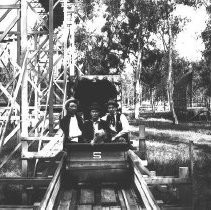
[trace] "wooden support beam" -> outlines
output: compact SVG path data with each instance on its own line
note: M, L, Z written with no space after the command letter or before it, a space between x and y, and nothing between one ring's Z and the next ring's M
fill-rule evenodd
M9 111L8 118L3 130L0 141L0 149L1 151L3 144L4 146L4 141L5 135L8 125L9 122L11 117L15 102L20 88L23 78L24 72L25 72L25 68L22 67L21 69L20 76L19 76L15 91L14 90L14 95L12 101L11 100L11 105ZM23 66L25 66L27 55L28 57L28 52L26 52L23 62ZM25 109L24 111L26 111Z
M39 178L23 177L10 177L6 178L0 178L0 184L9 184L20 185L24 185L41 186L48 186L51 181L51 178Z
M28 79L27 64L27 57L25 57L26 62L23 62L23 59L26 54L27 50L27 18L27 2L26 0L22 0L21 3L21 57L23 73L22 76L21 95L21 123L21 135L24 136L28 136L28 84L27 77Z
M53 116L53 82L53 52L54 46L53 37L54 33L53 24L53 4L54 4L53 0L49 0L49 77L50 79L49 84L50 88L49 97L49 132L50 134L53 133L53 125L54 121Z
M7 90L2 84L0 81L0 89L5 95L8 99L8 101L12 101L13 99L9 92ZM18 111L20 111L20 107L18 103L15 101L14 103L16 109L17 107Z
M161 209L160 208L157 203L154 197L148 187L140 171L136 168L134 168L134 181L136 186L142 197L142 198L145 197L145 199L143 199L144 203L145 204L147 209L157 210Z
M11 84L15 81L20 73L20 71L17 73L16 74L12 80L8 82L8 83L4 88L7 90ZM0 92L0 98L2 95L3 93L4 95L3 90L1 94Z
M193 210L192 207L184 206L178 206L168 205L164 205L163 207L162 205L162 210Z
M9 210L7 209L12 210L34 210L33 206L27 205L14 205L16 206L12 205L0 205L0 209L3 210Z
M18 132L20 128L20 122L6 137L4 141L4 145L5 144Z
M7 9L7 10L0 18L0 22L3 21L3 20L9 13L12 9Z
M30 2L27 2L28 5L32 11L36 14L40 21L44 24L47 29L49 29L48 25L44 19L40 17L40 16L36 11L31 5Z
M135 151L129 150L128 153L128 155L133 165L134 166L138 168L138 170L139 170L143 173L149 176L150 178L151 176L151 174L149 170L144 166L144 161L142 164L142 160L133 152Z
M29 137L23 137L22 136L21 141L53 141L58 140L58 137L43 136L37 137L31 137L27 136Z
M2 42L2 41L10 30L11 30L19 19L20 17L20 11L17 15L9 25L6 29L3 34L1 34L0 38L0 42Z
M161 185L176 184L191 184L191 180L188 178L165 178L155 177L151 177L149 178L144 178L144 180L145 180L147 184L152 185Z
M12 4L10 5L0 5L0 9L20 9L20 4Z

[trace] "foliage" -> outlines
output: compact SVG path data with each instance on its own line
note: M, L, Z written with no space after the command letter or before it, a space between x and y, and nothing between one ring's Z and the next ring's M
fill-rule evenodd
M77 52L78 53L77 58L77 63L80 67L84 73L95 74L115 74L119 72L122 68L122 64L120 62L119 57L116 51L112 50L106 37L102 33L96 32L96 30L90 28L90 23L93 22L96 17L100 16L100 9L98 4L102 1L91 1L92 6L92 10L90 10L88 14L82 11L80 14L81 20L77 21L78 27L75 36L75 40ZM83 9L86 11L85 7L89 5L85 5ZM86 26L89 25L89 27Z
M206 8L209 15L209 19L207 23L206 29L202 32L202 38L205 45L205 49L203 53L204 56L203 69L200 68L201 83L201 87L202 85L204 89L205 87L205 94L210 97L211 97L211 60L211 35L211 6L209 2L209 5L206 5Z

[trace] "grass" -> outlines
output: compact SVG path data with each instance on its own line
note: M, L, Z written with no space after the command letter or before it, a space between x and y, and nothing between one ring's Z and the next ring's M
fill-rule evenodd
M211 139L210 122L184 123L177 125L173 125L171 121L162 119L152 119L152 118L143 122L146 126L146 145L147 149L148 169L151 170L156 171L156 174L160 176L174 176L178 177L179 173L179 167L185 166L188 167L190 163L189 150L188 144L190 140L193 140L195 144L194 147L194 157L193 190L195 202L196 209L211 209L210 197L211 195L211 184L210 180L211 174ZM138 126L134 122L132 129L132 138L137 139L139 134L138 133ZM181 190L185 192L185 188ZM185 203L184 199L182 203Z

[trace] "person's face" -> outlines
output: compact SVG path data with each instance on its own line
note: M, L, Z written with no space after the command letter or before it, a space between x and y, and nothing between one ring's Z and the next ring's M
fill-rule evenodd
M68 112L71 114L75 114L77 110L77 104L75 103L70 103L68 107Z
M117 108L113 105L112 104L108 106L108 112L112 115L114 115L117 110Z
M92 120L97 120L99 117L99 111L97 110L91 110L91 112L90 112Z

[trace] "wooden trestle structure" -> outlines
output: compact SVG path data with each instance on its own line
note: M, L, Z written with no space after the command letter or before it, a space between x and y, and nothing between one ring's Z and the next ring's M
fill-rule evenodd
M189 182L189 178L168 178L160 179L152 176L139 157L125 145L102 145L98 146L84 145L69 145L67 152L63 152L63 134L59 127L59 116L67 96L67 79L69 74L70 80L74 81L75 77L74 46L74 18L75 10L74 3L70 3L69 0L49 0L49 13L45 12L38 0L14 0L12 4L0 1L0 26L5 29L0 32L0 62L7 71L12 71L13 77L7 84L0 83L0 96L4 99L6 106L1 107L0 120L0 151L2 151L5 145L12 140L15 146L13 151L0 163L1 169L19 149L21 149L22 167L22 176L14 178L0 178L0 184L21 185L21 203L13 205L8 204L0 205L0 209L76 209L130 209L161 209L149 188L149 184L163 185L171 183L180 184ZM53 30L53 11L60 3L63 8L64 18L63 24L59 30ZM7 55L9 42L16 43L16 56L12 56L10 51ZM29 16L34 16L37 21L32 28L28 28ZM163 206L162 209L182 209L176 207L168 208ZM3 24L8 18L12 21L8 24ZM78 153L87 158L79 159ZM19 140L15 140L15 134ZM107 80L110 77L104 76ZM48 16L50 21L46 21ZM60 71L62 65L63 71Z

